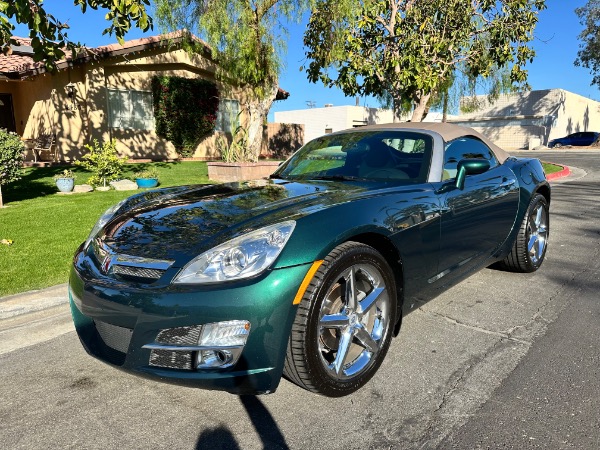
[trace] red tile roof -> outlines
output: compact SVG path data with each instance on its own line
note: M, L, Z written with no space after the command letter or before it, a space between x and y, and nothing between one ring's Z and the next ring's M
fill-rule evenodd
M185 30L179 30L163 35L145 37L124 42L123 45L115 43L90 49L84 47L75 59L72 58L72 52L67 50L65 58L57 62L57 67L62 70L74 63L88 61L93 59L108 58L171 44L178 43L187 36L200 45L205 52L205 56L210 57L210 48L207 43ZM33 53L29 54L17 49L12 54L6 55L0 53L0 78L22 79L45 72L45 66L43 62L34 62ZM19 37L14 37L20 46L31 47L31 39ZM284 100L289 97L290 93L280 88L277 93L276 100Z
M78 56L73 59L71 51L66 51L66 57L56 63L60 70L67 67L74 63L87 61L94 59L107 58L171 44L172 42L179 43L187 34L196 42L203 46L205 51L211 50L205 42L185 31L181 30L163 35L140 38L124 42L123 45L116 43L94 48L84 48L78 52ZM21 79L44 72L45 67L43 62L34 62L33 54L22 52L20 48L13 47L13 53L6 55L0 54L0 77L15 79ZM31 38L14 37L20 46L31 46Z

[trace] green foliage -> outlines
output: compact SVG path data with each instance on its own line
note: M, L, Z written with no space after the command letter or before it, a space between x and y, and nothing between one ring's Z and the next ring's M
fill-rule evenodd
M584 67L589 69L593 75L592 84L600 86L600 0L589 0L583 7L579 7L575 11L580 20L581 24L585 27L579 36L581 43L577 58L574 65Z
M248 130L240 124L240 117L243 111L240 111L235 119L230 122L238 124L232 136L231 141L228 140L226 136L220 135L217 139L217 146L224 162L245 162L251 160L252 156L249 154L248 137Z
M157 169L152 167L145 169L135 172L133 176L134 179L142 178L145 179L157 179L159 178L159 174Z
M488 78L497 68L511 66L510 82L519 85L526 85L527 74L523 67L536 55L528 44L533 38L538 12L545 8L545 0L431 0L424 2L409 0L319 0L310 20L304 38L309 64L307 70L308 79L313 82L321 81L327 86L338 86L347 96L362 95L384 96L385 90L393 97L395 110L400 111L404 99L408 98L423 109L430 98L451 75L460 63L470 78Z
M0 185L4 185L20 179L20 170L23 160L24 144L16 133L10 132L4 129L0 129Z
M43 8L43 0L17 0L15 1L0 1L0 43L4 54L8 52L11 44L16 44L13 38L14 23L26 25L28 28L36 61L45 61L48 69L53 69L56 62L65 56L65 49L77 51L81 44L70 42L66 31L69 27L67 23L62 22ZM133 24L144 31L152 28L152 18L148 16L146 9L150 4L150 0L74 0L73 4L81 8L82 13L86 12L87 8L109 10L105 17L110 24L103 32L103 34L114 34L120 43L124 43L124 37Z
M97 139L93 141L93 145L88 144L84 147L90 152L83 156L82 160L74 162L76 165L81 166L90 171L93 175L87 180L90 185L95 186L106 186L108 182L119 179L127 158L118 158L116 150L116 142L114 139L109 142L104 142L101 146Z
M205 40L210 47L212 58L217 64L217 78L226 86L237 85L243 88L247 96L245 108L248 114L248 137L247 141L249 160L257 160L262 142L262 127L277 92L279 74L282 67L282 57L288 37L286 25L290 22L300 22L305 11L309 10L316 0L178 0L155 0L155 15L164 30L187 29ZM192 44L190 50L195 50Z
M185 157L191 156L199 141L213 133L215 127L219 98L219 93L215 83L201 79L192 79L180 77L154 76L152 82L154 113L157 135L162 137L172 142L180 156Z
M267 87L277 83L277 79L282 65L282 56L287 40L287 32L286 21L300 22L303 13L312 5L312 0L259 0L251 2L244 0L214 0L208 2L204 0L157 0L155 14L162 27L169 30L184 28L203 38L211 48L213 58L219 65L219 75L224 79L235 80L241 84L250 86L258 99L268 93Z
M63 171L59 173L54 175L53 178L56 180L63 178L71 178L75 179L77 177L76 176L72 170L68 169L64 169Z

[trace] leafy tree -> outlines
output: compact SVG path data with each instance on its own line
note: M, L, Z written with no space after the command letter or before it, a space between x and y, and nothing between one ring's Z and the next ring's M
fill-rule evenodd
M16 0L14 1L0 1L0 42L2 50L5 54L10 52L10 45L17 45L12 35L16 24L25 24L28 28L36 61L44 61L50 70L58 60L65 56L65 49L76 50L81 44L70 42L67 33L68 25L46 11L43 6L43 0ZM87 8L108 10L105 18L111 24L104 30L103 34L114 34L120 43L124 42L124 37L133 24L145 32L152 27L152 19L147 15L146 7L151 4L149 0L73 0L73 4L81 8L82 13L86 12Z
M581 24L585 27L579 36L581 43L577 58L574 65L584 67L589 69L593 75L592 84L600 86L600 0L589 0L585 6L577 8L575 11L580 20Z
M313 0L177 0L157 0L155 17L166 30L185 28L207 41L211 49L213 58L218 65L217 77L227 85L238 84L250 92L242 108L250 115L247 127L247 141L249 148L250 160L257 160L260 152L264 124L269 110L277 94L279 73L282 67L282 53L285 48L286 27L285 22L299 21L303 13L312 5Z
M17 134L4 129L0 129L0 208L3 207L2 186L11 182L16 181L20 178L20 170L23 160L24 145Z
M510 81L518 85L526 85L527 73L522 67L533 59L535 52L527 44L532 40L539 10L545 9L545 0L318 0L310 19L304 40L308 62L308 79L313 82L320 80L327 86L337 86L347 95L371 95L380 96L386 91L392 96L396 117L400 116L404 99L409 98L415 106L412 121L421 121L430 99L449 78L459 64L463 65L470 78L489 77L495 69L511 65Z

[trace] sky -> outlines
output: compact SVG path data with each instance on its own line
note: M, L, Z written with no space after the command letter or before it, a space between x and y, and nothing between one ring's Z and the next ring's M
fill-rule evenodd
M541 12L535 34L536 38L532 44L537 54L533 62L526 67L529 73L528 81L532 89L537 90L559 88L600 101L600 88L590 85L592 77L588 70L574 65L579 47L578 37L583 28L574 12L575 8L585 5L588 0L546 0L547 9ZM280 87L289 92L290 96L286 101L275 101L268 119L273 122L273 112L307 108L307 102L313 101L318 107L328 103L338 106L355 104L355 97L347 98L340 90L327 88L320 84L312 84L307 81L305 72L301 72L300 68L304 61L304 53L302 36L306 23L306 18L302 23L289 26L288 51L284 58L285 66L280 76ZM69 35L70 39L92 47L116 42L114 36L102 35L102 31L107 25L103 12L89 10L84 14L68 0L45 0L44 5L46 10L70 25ZM378 107L378 102L370 97L360 99L360 105ZM144 35L139 29L132 29L125 39L134 39ZM28 36L28 30L20 25L14 33L19 36ZM157 27L147 35L160 34Z

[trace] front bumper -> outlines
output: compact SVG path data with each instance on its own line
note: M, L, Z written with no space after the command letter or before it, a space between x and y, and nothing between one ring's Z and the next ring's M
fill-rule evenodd
M96 358L129 372L165 382L207 389L224 390L238 395L275 392L281 378L290 330L297 310L293 300L311 264L269 271L259 278L242 282L211 286L135 285L104 276L94 267L83 253L78 253L75 258L69 284L70 304L76 330L85 350ZM237 363L231 367L219 369L195 369L193 363L180 369L157 367L151 359L152 347L161 331L202 325L211 323L240 320L251 323L248 338ZM197 356L191 353L192 361Z

